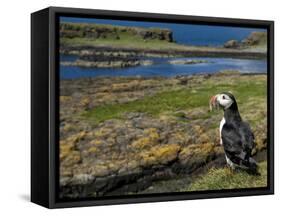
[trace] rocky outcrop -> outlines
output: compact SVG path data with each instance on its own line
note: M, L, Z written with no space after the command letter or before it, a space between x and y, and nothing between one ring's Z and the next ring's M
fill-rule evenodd
M73 197L89 196L90 194L101 195L109 194L123 184L131 184L129 191L136 192L145 188L151 184L153 180L171 178L180 173L190 173L203 165L216 158L221 156L222 149L216 145L217 138L210 139L208 135L204 133L204 128L197 125L195 126L168 122L164 120L155 119L140 113L128 113L125 121L115 119L106 121L93 130L80 132L75 134L60 142L61 177L60 182L62 196L75 196ZM128 192L128 187L123 192ZM198 136L197 140L193 139Z
M247 46L266 46L267 42L267 33L265 32L252 32L246 39L242 40L242 45Z
M243 49L251 47L258 47L258 46L262 47L266 47L267 43L267 33L265 32L252 32L248 37L241 41L234 40L230 40L228 41L224 44L224 48L238 49L237 48Z
M134 33L138 36L139 36L144 40L152 40L150 39L159 40L164 40L170 42L174 41L173 40L172 31L168 30L159 29L153 28L146 29L140 28L134 28Z
M227 41L224 45L224 48L238 48L240 45L238 41L236 40L231 40Z
M153 61L149 60L119 60L111 61L113 60L101 61L92 61L80 60L80 59L73 62L61 62L61 65L66 66L73 66L91 68L118 68L131 67L143 65L143 66L152 65L153 63Z
M120 55L116 55L96 54L88 55L90 54L85 54L83 55L82 55L76 60L72 62L61 62L61 65L67 66L71 66L100 68L120 68L138 66L142 65L145 66L153 64L153 61L151 60L140 59L132 56Z
M129 27L115 26L109 25L95 24L69 23L65 22L60 24L60 38L89 38L94 40L97 39L110 39L117 40L124 39L121 37L138 37L144 40L164 40L168 42L172 42L173 38L172 31L167 29L151 28Z
M177 59L175 60L170 60L169 63L172 64L184 64L182 65L196 64L209 63L209 61L208 60L192 59Z

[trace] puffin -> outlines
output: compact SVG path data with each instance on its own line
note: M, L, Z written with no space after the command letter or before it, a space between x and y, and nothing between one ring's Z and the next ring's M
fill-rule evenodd
M235 97L229 92L223 92L210 98L210 109L212 112L213 108L219 109L220 108L225 112L219 126L220 136L220 143L223 147L227 164L234 170L238 168L245 170L252 174L259 174L257 170L258 169L257 162L253 159L252 155L252 151L255 147L255 140L254 135L248 123L242 120Z

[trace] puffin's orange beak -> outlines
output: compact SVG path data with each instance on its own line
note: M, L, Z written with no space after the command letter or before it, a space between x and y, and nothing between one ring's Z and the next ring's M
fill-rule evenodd
M214 108L218 108L217 95L213 96L210 98L209 104L210 110L211 112Z

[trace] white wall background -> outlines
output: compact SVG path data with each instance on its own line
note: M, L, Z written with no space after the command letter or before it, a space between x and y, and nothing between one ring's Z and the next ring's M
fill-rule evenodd
M281 205L280 198L280 160L278 156L280 152L279 142L281 141L280 125L281 115L281 101L277 99L281 89L280 65L279 61L281 49L279 41L281 34L281 17L279 1L275 0L252 1L240 0L213 0L209 1L197 0L172 0L168 1L160 0L85 0L28 0L24 1L6 0L1 2L0 11L1 20L0 25L0 89L0 207L0 215L69 215L120 215L203 215L268 215L278 211ZM97 207L90 207L59 210L48 210L29 202L30 180L30 13L49 6L59 6L117 10L148 12L195 15L258 19L275 20L275 80L276 86L275 91L276 95L275 100L275 126L276 136L275 141L276 169L276 196L266 196L235 198L171 202Z

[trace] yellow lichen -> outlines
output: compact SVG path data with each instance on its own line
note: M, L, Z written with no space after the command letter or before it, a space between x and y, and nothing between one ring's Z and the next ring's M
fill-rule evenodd
M156 128L149 128L144 130L144 134L145 134L152 138L153 139L159 139L159 134Z
M71 151L62 161L62 162L64 165L65 166L73 166L75 164L79 163L81 160L81 156L79 151Z
M95 153L99 150L95 147L93 146L88 149L88 153Z
M67 132L68 132L74 129L75 127L71 124L66 124L63 128L64 131Z
M80 101L80 105L83 107L88 108L89 104L90 106L91 101L89 97L83 97Z
M101 145L102 144L102 140L98 139L95 139L91 141L90 144L91 145Z
M136 140L132 143L132 146L133 148L142 149L156 145L159 141L160 136L159 135L156 128L149 128L144 130L144 137L142 137Z
M111 129L106 128L102 128L98 130L93 133L94 136L97 137L101 137L106 136L113 131L109 130Z
M191 140L191 137L184 131L180 131L173 133L170 138L171 138L174 140L172 141L182 145L188 144Z
M142 149L146 147L148 147L153 144L151 141L152 140L148 137L143 137L137 140L132 143L132 147L140 149Z
M68 142L68 143L64 141L60 141L60 159L63 160L74 148L74 143L72 142Z
M155 153L155 157L159 159L164 162L166 161L166 162L170 161L176 157L178 152L180 148L180 146L176 144L168 144L170 145L160 146L162 147L157 147L153 149Z
M203 144L193 144L181 149L181 151L179 154L179 159L188 163L197 163L206 162L209 157L215 150L215 145L214 145L211 143L207 143Z
M76 144L78 142L81 140L83 140L87 134L85 131L81 131L83 132L80 132L71 136L68 138L67 139L68 142L72 142Z
M165 164L177 158L177 155L180 149L180 146L177 144L167 144L169 145L160 146L156 146L152 148L147 151L141 152L140 155L141 164L144 166L147 166L157 164Z
M60 96L60 102L63 102L61 103L66 102L67 102L73 99L72 98L71 96Z
M75 144L79 142L81 140L86 136L86 132L82 131L67 138L68 139L62 140L60 142L60 159L62 160L66 158L69 155L75 150Z

